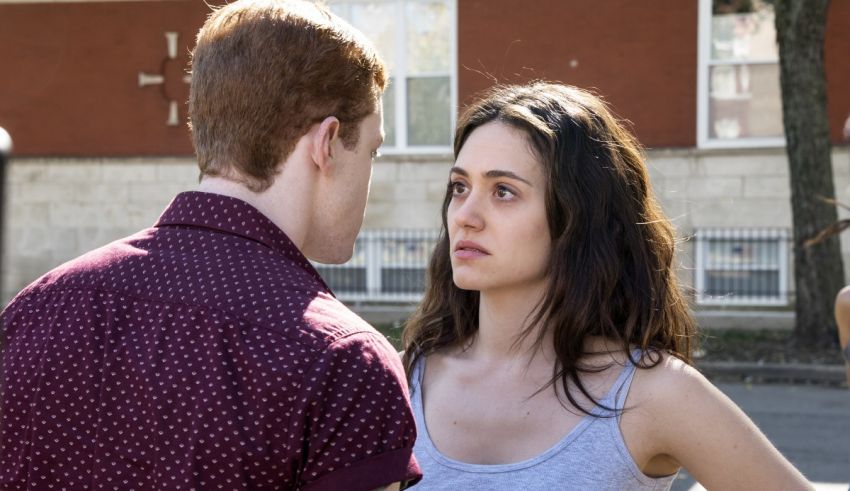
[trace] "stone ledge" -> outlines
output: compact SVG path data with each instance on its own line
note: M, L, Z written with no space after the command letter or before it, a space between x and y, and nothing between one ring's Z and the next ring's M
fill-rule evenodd
M701 330L720 330L731 329L754 330L768 329L787 330L792 330L795 322L795 312L788 310L764 310L726 309L714 309L703 307L703 310L695 310L694 315Z
M697 359L696 366L706 377L713 379L743 381L758 383L801 383L832 386L847 386L845 366L839 365L801 364L788 364L745 362L701 362Z

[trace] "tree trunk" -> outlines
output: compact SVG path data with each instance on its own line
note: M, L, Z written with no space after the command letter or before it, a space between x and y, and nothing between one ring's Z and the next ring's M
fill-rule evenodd
M833 314L834 297L844 284L843 264L838 236L834 236L820 244L807 248L802 243L838 220L835 205L825 203L822 198L835 196L828 126L824 64L824 38L829 0L776 0L774 6L780 61L780 74L786 144L789 164L793 220L794 266L796 289L796 323L793 333L793 340L798 346L828 348L836 347L836 326Z

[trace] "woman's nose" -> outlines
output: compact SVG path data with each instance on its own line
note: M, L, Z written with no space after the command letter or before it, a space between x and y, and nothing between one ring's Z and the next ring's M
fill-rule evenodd
M454 211L453 219L456 225L463 228L475 229L479 229L483 228L484 224L481 207L480 198L474 193L470 193Z

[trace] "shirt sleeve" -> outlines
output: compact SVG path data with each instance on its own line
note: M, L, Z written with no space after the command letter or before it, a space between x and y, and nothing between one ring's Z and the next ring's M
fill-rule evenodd
M371 490L397 482L414 481L421 478L421 472L413 455L416 432L415 423L409 401L406 379L398 356L386 340L375 332L350 335L332 344L306 373L300 417L293 420L302 428L293 428L293 432L302 432L303 458L299 474L299 489L310 491L339 490Z

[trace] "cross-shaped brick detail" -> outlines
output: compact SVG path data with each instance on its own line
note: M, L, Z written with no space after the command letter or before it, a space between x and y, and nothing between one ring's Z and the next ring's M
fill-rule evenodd
M148 74L140 71L138 78L139 87L144 87L152 85L159 85L164 98L169 101L169 109L168 118L166 122L168 126L179 126L178 105L177 101L171 100L165 90L165 81L166 65L169 61L177 59L178 39L178 32L164 32L167 43L167 56L162 60L160 74ZM191 75L187 75L183 76L182 81L187 84L191 82Z

